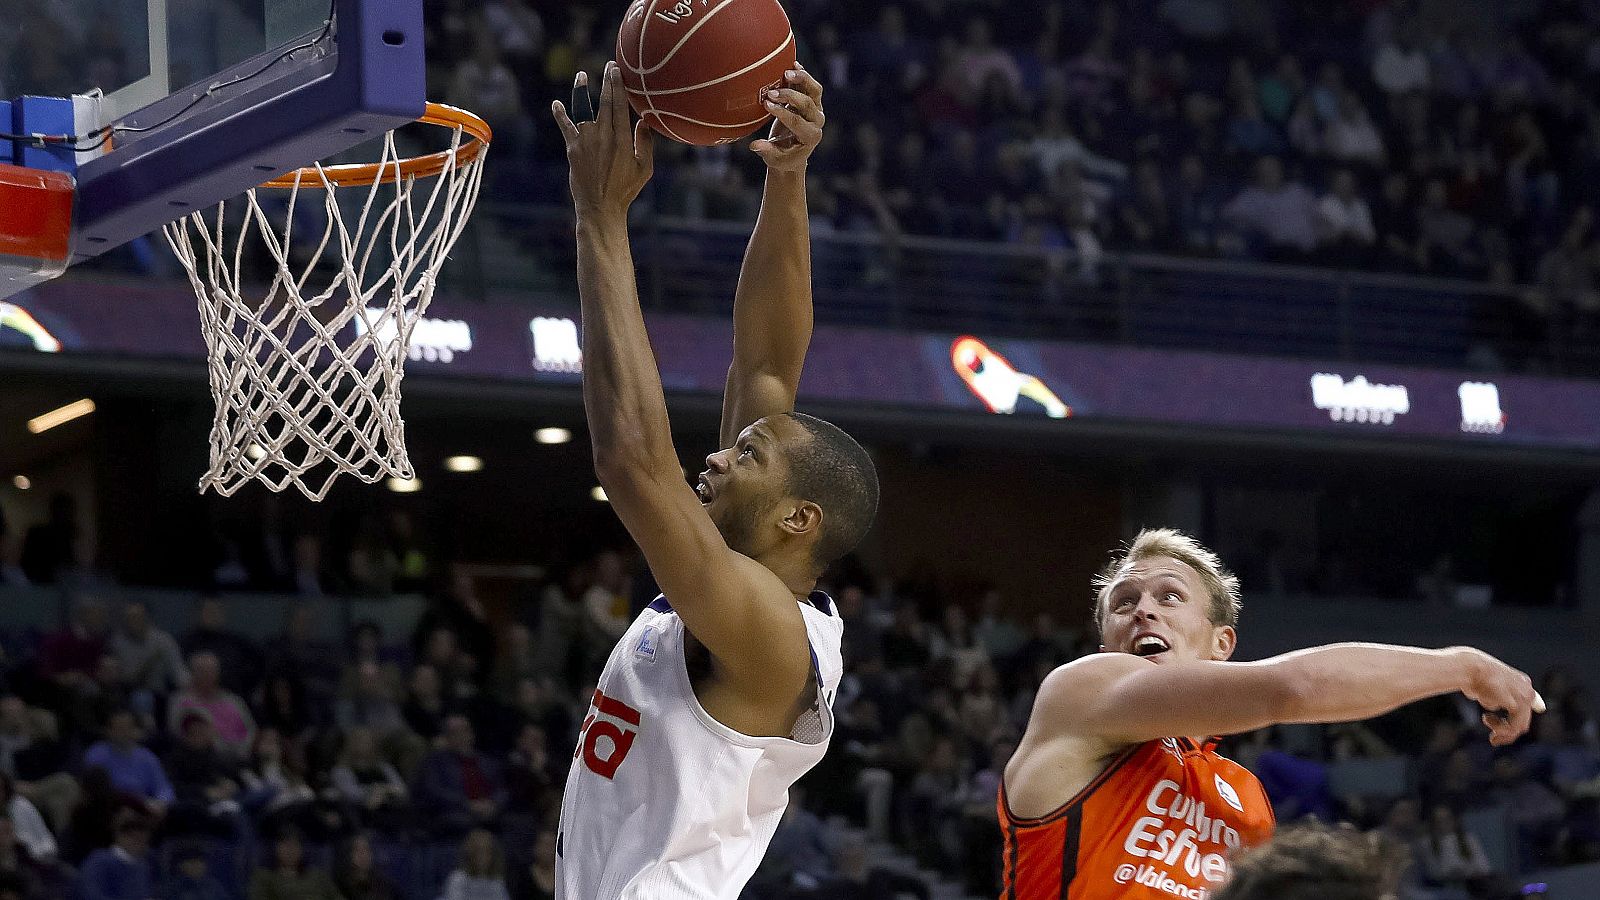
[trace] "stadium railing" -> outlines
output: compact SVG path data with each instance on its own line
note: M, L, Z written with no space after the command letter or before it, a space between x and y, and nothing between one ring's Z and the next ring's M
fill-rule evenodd
M1533 288L1492 286L1476 282L1236 261L1109 253L1092 260L1068 250L958 240L818 230L812 235L817 315L822 322L926 331L980 331L987 336L1040 338L1375 363L1543 373L1600 374L1600 348L1578 336ZM644 215L635 222L633 237L642 299L647 307L726 316L750 226ZM460 251L452 276L474 293L571 292L574 257L570 211L552 206L489 205L472 247Z

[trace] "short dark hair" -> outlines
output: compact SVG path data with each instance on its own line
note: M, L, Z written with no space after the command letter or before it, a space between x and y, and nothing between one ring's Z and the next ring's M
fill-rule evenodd
M1214 900L1378 900L1392 893L1402 860L1401 852L1375 834L1365 834L1348 825L1333 827L1317 823L1284 828L1270 843L1242 853L1234 863L1231 879L1213 895Z
M822 533L814 549L814 560L820 568L825 568L855 549L872 525L879 501L879 483L874 464L864 448L840 428L824 420L792 411L788 416L806 431L810 439L804 445L791 448L788 454L790 492L797 497L817 504L824 512Z

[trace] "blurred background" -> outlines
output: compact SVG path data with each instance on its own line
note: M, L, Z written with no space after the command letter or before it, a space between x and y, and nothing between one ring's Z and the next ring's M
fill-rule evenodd
M883 509L867 545L826 580L848 620L838 731L828 758L803 784L748 898L985 897L999 890L995 789L1044 672L1094 649L1089 579L1111 549L1144 526L1179 526L1216 548L1244 579L1241 659L1342 638L1485 648L1534 675L1551 709L1517 746L1492 751L1462 698L1441 698L1359 726L1278 728L1229 740L1229 753L1260 775L1285 823L1308 815L1381 830L1413 851L1404 898L1499 900L1543 883L1549 897L1593 897L1600 878L1600 495L1600 228L1600 4L1589 0L1115 0L1099 3L791 0L802 60L827 86L828 137L808 176L819 321L801 407L839 422L870 446L883 478ZM92 892L123 809L159 814L150 897L243 897L279 861L303 858L300 888L333 881L343 896L427 899L502 881L513 897L549 897L555 819L574 736L606 652L655 588L594 482L582 421L573 245L559 137L544 110L608 58L622 4L429 1L430 95L484 114L496 131L488 188L414 345L404 405L418 480L372 488L340 483L323 505L251 488L230 499L197 496L213 409L190 287L165 247L148 238L0 306L0 785L0 899ZM742 145L702 150L665 143L633 224L640 281L688 473L713 447L738 263L759 203L763 164ZM120 63L66 7L45 9L59 27L0 36L0 86L25 68L30 82L74 59ZM954 348L972 335L998 388ZM1025 390L1032 375L1070 416Z

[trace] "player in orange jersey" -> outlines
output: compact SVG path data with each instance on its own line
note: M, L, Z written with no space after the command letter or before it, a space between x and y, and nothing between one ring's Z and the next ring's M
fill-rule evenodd
M1213 736L1240 733L1279 723L1324 723L1366 719L1430 696L1460 691L1483 706L1493 745L1504 746L1523 734L1543 704L1526 675L1473 648L1435 650L1364 644L1329 645L1250 663L1231 663L1240 606L1238 583L1213 553L1186 535L1165 529L1146 531L1098 577L1096 619L1105 651L1058 668L1040 687L1026 732L1004 774L997 805L1004 837L1004 900L1207 900L1228 879L1232 851L1267 841L1275 825L1269 801L1256 779L1241 766L1215 753Z

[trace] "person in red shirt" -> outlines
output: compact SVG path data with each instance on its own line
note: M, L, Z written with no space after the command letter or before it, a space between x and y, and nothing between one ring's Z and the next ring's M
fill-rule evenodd
M1471 647L1436 650L1366 644L1333 644L1256 662L1232 663L1240 605L1238 581L1211 551L1180 531L1145 530L1097 578L1096 619L1104 651L1058 668L1041 683L1024 737L1006 767L997 802L1004 841L1004 900L1172 900L1209 900L1229 876L1233 852L1268 841L1274 826L1270 802L1252 774L1214 751L1216 735L1237 734L1280 723L1331 723L1369 718L1431 696L1460 691L1483 706L1492 744L1503 747L1522 735L1543 705L1528 676Z

